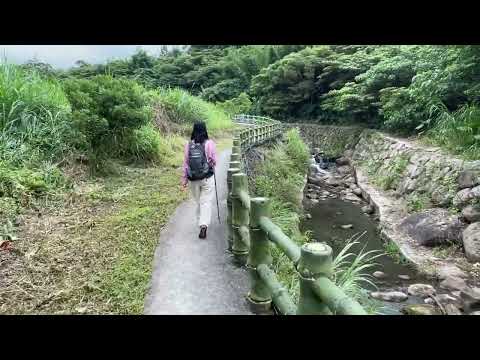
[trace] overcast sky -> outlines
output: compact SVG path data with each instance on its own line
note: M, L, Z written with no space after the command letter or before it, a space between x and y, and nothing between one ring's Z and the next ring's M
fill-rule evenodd
M157 55L162 45L67 45L0 45L0 54L1 58L6 57L8 62L21 64L34 58L40 61L48 63L57 68L61 68L65 69L74 65L76 61L81 60L91 63L103 63L108 60L128 57L135 53L138 48L142 48L152 55ZM172 44L167 46L171 48Z

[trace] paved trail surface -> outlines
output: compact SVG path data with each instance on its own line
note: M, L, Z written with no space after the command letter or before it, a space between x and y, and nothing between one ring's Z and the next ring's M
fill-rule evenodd
M216 203L212 207L212 221L208 231L208 239L198 239L199 230L195 222L195 205L194 200L190 199L179 206L162 232L154 260L154 268L149 295L147 297L144 310L145 314L203 314L207 315L220 314L251 314L245 299L248 289L248 276L247 271L234 265L231 256L226 251L226 206L227 188L226 179L230 150L221 153L218 160L217 173L217 180L221 225L218 221Z

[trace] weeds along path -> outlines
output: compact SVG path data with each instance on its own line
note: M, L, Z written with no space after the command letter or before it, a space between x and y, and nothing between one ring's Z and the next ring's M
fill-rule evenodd
M151 264L161 229L179 204L188 196L180 192L179 185L180 170L176 167L137 167L118 164L118 174L100 178L95 178L79 181L74 191L59 195L59 199L35 210L26 210L12 251L0 251L0 314L142 314L145 296L151 276Z
M144 313L150 314L250 314L245 298L248 288L248 275L245 269L237 267L233 264L226 250L226 203L227 193L226 176L230 150L226 150L220 154L217 169L217 181L221 223L219 223L216 214L216 206L212 206L212 222L209 228L207 239L198 239L198 228L195 221L195 205L194 200L190 199L179 206L161 233L159 244L155 254L153 275L149 294L146 300Z

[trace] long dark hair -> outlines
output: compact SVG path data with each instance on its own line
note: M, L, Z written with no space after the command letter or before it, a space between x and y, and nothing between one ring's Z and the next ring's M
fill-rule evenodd
M209 139L205 123L201 121L199 121L194 124L193 129L191 136L191 140L192 140L197 143L202 143Z

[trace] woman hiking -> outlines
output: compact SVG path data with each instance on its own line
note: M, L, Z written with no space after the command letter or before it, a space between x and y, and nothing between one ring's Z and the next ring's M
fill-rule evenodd
M209 139L205 123L203 122L196 122L193 127L190 141L185 145L182 182L183 189L186 189L188 182L190 182L191 191L197 205L196 210L197 223L200 228L199 238L206 238L207 233L207 229L210 223L212 198L214 193L214 174L216 163L216 146L214 142Z

